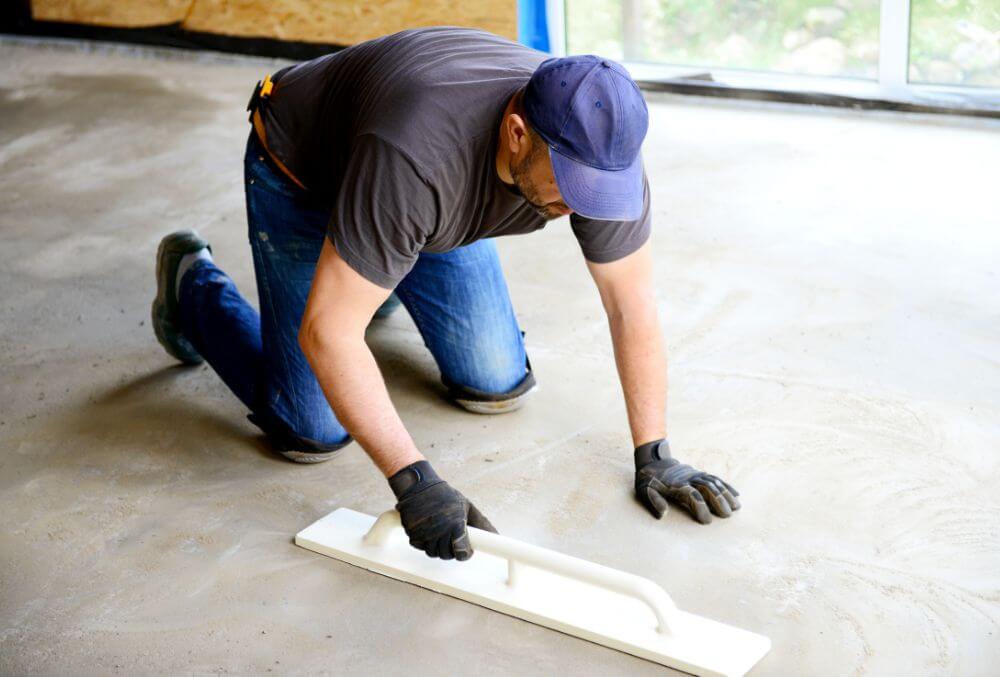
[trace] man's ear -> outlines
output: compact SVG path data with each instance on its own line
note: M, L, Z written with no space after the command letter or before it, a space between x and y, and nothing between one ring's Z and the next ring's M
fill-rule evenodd
M527 125L523 117L515 113L511 113L506 119L507 139L508 147L512 155L517 156L525 149L525 144L529 143Z

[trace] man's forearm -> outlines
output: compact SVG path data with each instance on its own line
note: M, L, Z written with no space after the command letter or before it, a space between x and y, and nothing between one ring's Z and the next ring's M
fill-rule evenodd
M321 327L311 327L300 333L300 344L332 408L340 422L369 455L385 476L389 477L402 468L424 458L417 448L402 422L390 399L381 374L370 350L362 337L338 336L335 330L325 330Z
M666 437L667 372L665 346L654 306L609 315L609 324L614 348L616 363L626 403L629 423L634 446Z

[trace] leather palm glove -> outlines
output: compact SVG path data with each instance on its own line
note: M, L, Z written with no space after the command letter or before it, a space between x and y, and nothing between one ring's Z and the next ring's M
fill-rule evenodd
M456 559L463 562L473 555L466 525L497 533L495 528L469 500L439 477L427 461L422 460L405 467L390 477L388 481L398 501L395 507L400 514L402 525L413 547L423 551L430 557L439 557L444 560Z
M741 507L736 489L716 476L700 471L671 457L668 441L660 440L641 445L634 450L636 470L635 487L638 500L658 519L667 511L669 501L681 505L700 523L707 524L712 521L711 513L726 518Z

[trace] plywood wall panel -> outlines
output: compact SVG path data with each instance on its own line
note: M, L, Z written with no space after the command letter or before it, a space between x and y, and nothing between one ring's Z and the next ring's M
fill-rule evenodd
M351 44L407 28L432 25L461 25L481 28L516 39L516 0L483 0L475 2L445 2L441 0L372 0L364 3L353 0L197 0L185 24L188 29L242 36L271 37L287 40L341 44Z
M183 21L194 0L31 0L32 17L37 20L99 25L115 27L144 27L168 24Z
M514 39L517 33L516 0L479 0L472 2L447 2L443 0L373 0L366 2L354 0L149 0L31 0L34 19L124 27L140 27L180 22L189 30L243 37L266 37L284 40L348 45L407 28L432 25L459 25L480 28Z

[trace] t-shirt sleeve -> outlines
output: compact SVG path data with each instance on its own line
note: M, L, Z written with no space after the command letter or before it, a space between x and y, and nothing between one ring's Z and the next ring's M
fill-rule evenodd
M644 184L643 209L639 218L633 221L614 221L590 219L574 214L570 216L571 227L585 257L589 261L596 263L608 263L624 257L636 251L648 240L651 230L650 195L648 180L644 172L643 180Z
M376 285L391 290L410 271L429 235L437 227L439 202L436 190L424 180L412 162L392 145L374 135L362 135L355 142L328 226L328 235L340 255L351 268Z

